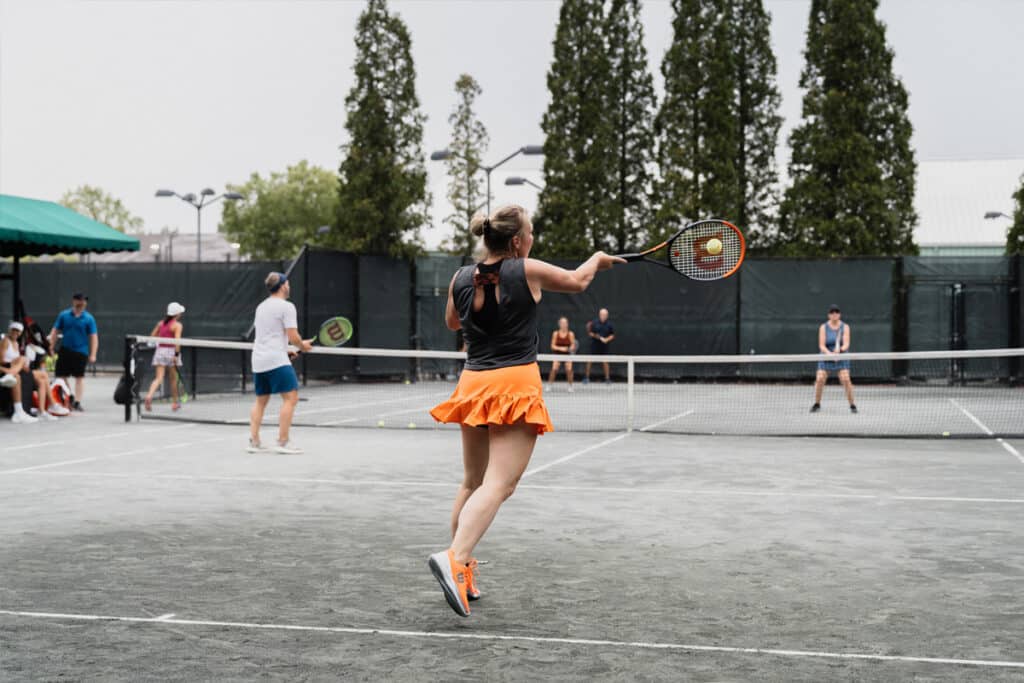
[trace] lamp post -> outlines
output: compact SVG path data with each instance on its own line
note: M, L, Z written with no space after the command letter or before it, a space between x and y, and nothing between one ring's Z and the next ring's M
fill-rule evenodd
M543 147L538 145L527 145L520 148L492 165L481 165L480 168L485 171L487 188L486 195L486 206L487 214L490 215L490 202L491 198L490 183L491 172L516 156L520 154L527 155L543 155ZM438 161L445 160L454 155L448 148L433 152L430 156L431 161Z
M525 185L529 185L540 191L544 190L545 187L524 177L513 176L506 178L505 185L510 186Z
M217 196L215 191L210 188L204 188L200 193L198 200L193 192L182 196L173 190L163 189L156 190L155 197L176 197L188 203L197 210L197 261L201 262L201 213L202 209L222 199L233 201L245 199L242 194L235 192L225 192ZM207 197L215 197L208 201Z

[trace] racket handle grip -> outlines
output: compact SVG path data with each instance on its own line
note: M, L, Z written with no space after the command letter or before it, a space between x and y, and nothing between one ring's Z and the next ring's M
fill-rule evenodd
M640 253L628 253L624 254L617 254L616 256L625 260L628 262L643 260L644 255Z

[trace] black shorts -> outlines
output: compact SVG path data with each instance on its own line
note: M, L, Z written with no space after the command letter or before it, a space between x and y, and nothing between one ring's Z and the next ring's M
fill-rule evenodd
M60 349L56 363L55 375L58 377L84 377L88 361L88 356L69 349Z
M608 344L603 343L597 340L592 340L590 348L590 353L593 355L604 355L608 353Z

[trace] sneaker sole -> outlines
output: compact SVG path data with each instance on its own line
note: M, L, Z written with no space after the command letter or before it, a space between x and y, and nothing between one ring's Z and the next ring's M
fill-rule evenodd
M440 584L445 596L447 602L456 613L463 617L468 617L470 614L461 603L457 591L452 589L454 583L454 579L451 574L451 569L448 561L447 552L443 552L430 556L428 563L431 571ZM438 560L439 555L443 561Z

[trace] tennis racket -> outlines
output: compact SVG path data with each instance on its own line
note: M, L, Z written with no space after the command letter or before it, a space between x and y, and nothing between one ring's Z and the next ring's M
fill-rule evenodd
M341 316L335 316L323 322L320 327L317 335L314 340L314 344L323 346L336 347L343 345L352 338L354 330L352 323L346 318Z
M184 374L184 369L180 362L175 367L175 381L177 386L178 400L181 405L189 401L191 397L189 395L186 389L186 385L183 378Z
M737 272L745 257L746 245L744 237L737 227L726 221L717 219L707 219L688 224L669 239L639 253L619 254L618 256L630 262L646 261L667 267L691 279L702 281L722 280ZM667 257L663 260L648 257L667 246Z
M834 352L837 354L841 352L842 339L844 331L844 326L842 321L838 330L836 336L834 347Z

